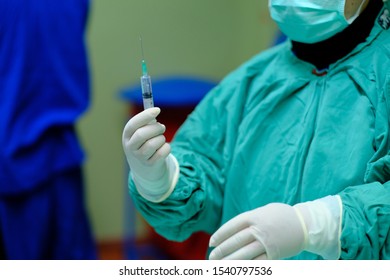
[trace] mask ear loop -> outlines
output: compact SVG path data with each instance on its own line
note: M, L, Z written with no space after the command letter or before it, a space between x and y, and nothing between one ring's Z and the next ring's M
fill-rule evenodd
M346 19L349 24L350 24L359 16L363 6L365 4L366 0L363 0L358 9L354 15L348 19Z

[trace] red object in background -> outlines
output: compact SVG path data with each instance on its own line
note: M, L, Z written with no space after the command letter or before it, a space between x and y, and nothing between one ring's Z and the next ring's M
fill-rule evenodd
M154 100L155 106L161 107L161 112L157 119L158 121L166 126L166 131L164 134L168 143L172 140L176 132L204 95L217 84L213 81L190 77L191 78L179 77L169 77L153 82L153 88ZM148 237L142 238L144 242L149 243L163 252L164 256L169 259L184 260L201 260L206 258L210 235L201 232L195 233L188 239L183 242L174 242L166 239L155 232L148 224L147 229ZM143 106L140 87L136 86L123 92L122 97L131 103L130 116L133 116L143 110Z
M175 242L167 240L156 233L152 229L151 233L151 237L153 240L154 245L158 247L169 259L176 260L205 260L210 236L208 234L201 232L194 233L190 238L182 242Z

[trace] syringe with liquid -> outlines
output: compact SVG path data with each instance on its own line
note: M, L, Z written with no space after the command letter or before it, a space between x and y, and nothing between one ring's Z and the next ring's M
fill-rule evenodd
M146 63L144 57L142 41L142 39L140 36L142 55L142 75L140 79L141 83L142 93L143 103L144 109L148 109L149 108L154 107L154 103L153 99L152 88L151 78L148 74Z

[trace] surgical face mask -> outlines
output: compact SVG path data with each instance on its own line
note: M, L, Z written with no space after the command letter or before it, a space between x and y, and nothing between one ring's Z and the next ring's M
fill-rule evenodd
M269 0L269 7L271 16L277 24L282 32L292 40L304 43L315 43L329 38L343 30L356 19L360 12L363 5L366 0L363 0L354 16L353 16L347 20L344 14L346 0Z

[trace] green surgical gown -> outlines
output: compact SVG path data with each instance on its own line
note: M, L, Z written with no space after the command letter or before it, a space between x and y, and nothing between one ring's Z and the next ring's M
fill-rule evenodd
M384 30L376 23L366 41L360 44L347 56L331 65L326 75L320 76L312 74L314 66L295 57L291 51L291 42L284 43L259 54L230 74L204 98L178 131L172 143L172 152L180 164L180 176L174 192L162 203L151 203L140 197L130 179L130 192L138 209L157 232L171 240L182 241L198 230L212 234L225 222L243 212L274 202L293 204L317 199L329 195L340 195L342 200L341 259L390 259L390 130L390 30ZM321 257L307 252L303 252L294 259L321 259Z

